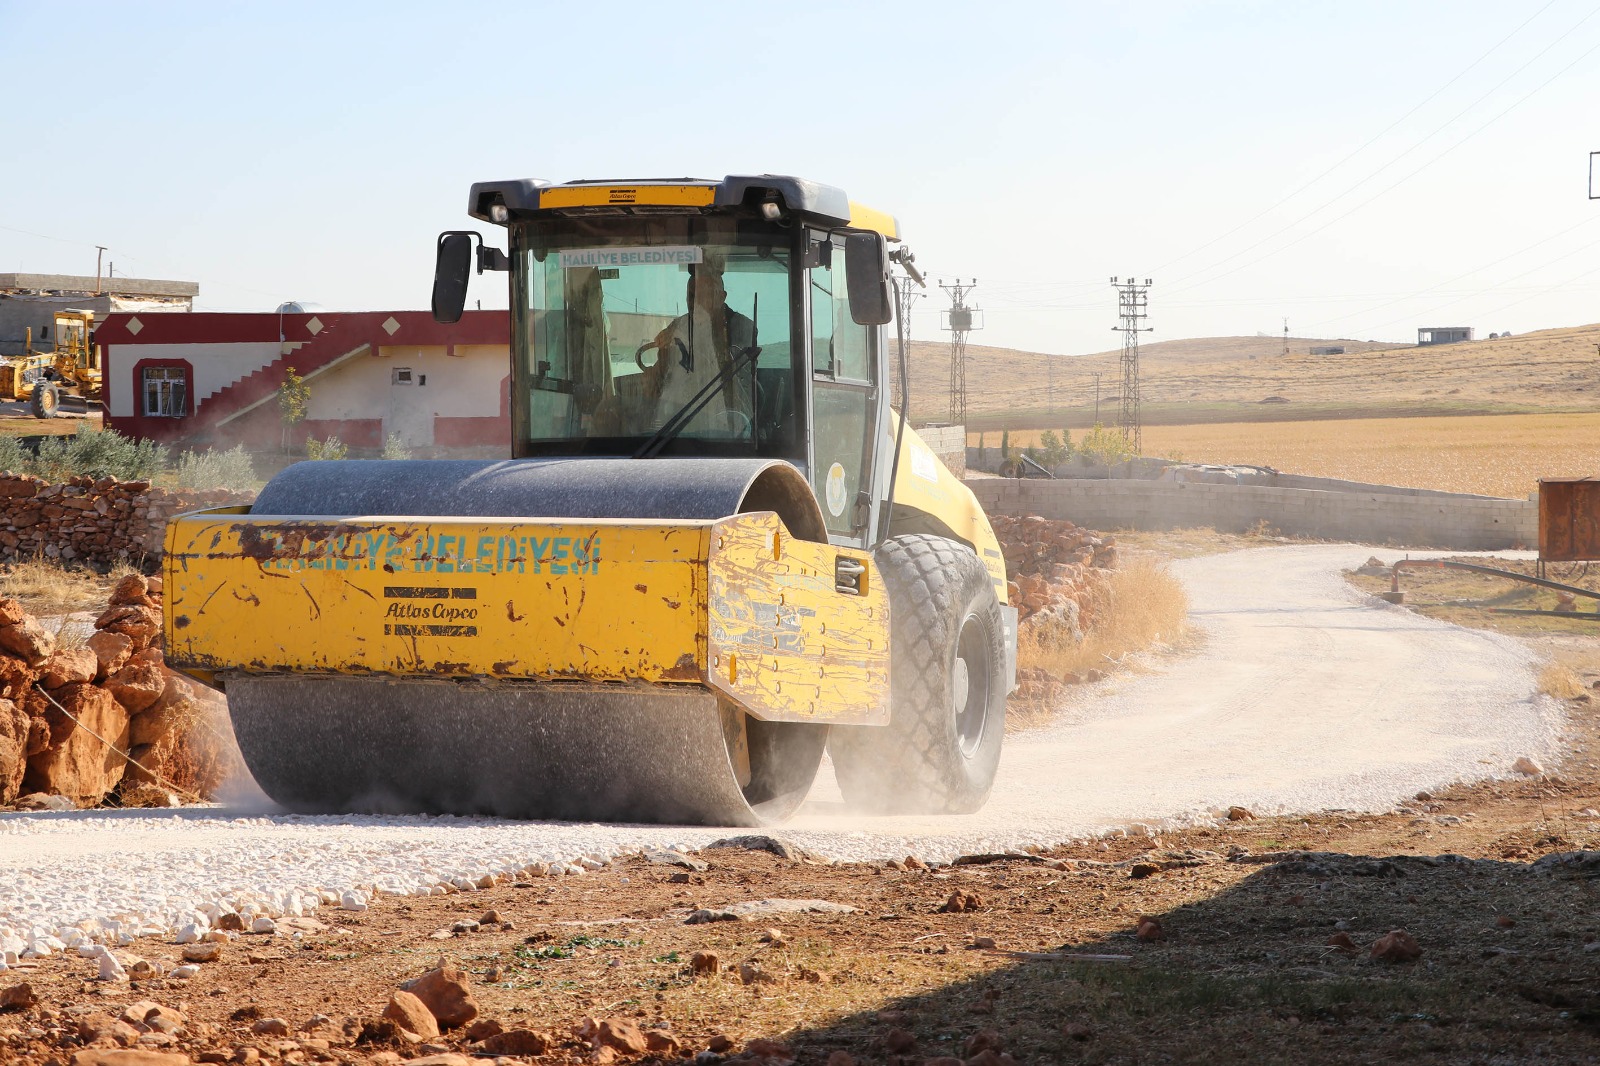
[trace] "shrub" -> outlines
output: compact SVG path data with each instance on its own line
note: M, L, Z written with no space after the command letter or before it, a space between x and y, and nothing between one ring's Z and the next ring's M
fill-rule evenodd
M0 439L0 471L12 473L25 473L31 470L35 456L19 442L17 438L3 435Z
M226 489L234 491L247 491L255 487L257 479L251 458L241 444L232 449L220 452L209 448L203 452L184 452L179 456L173 479L175 487L195 489Z
M43 442L29 472L57 482L79 475L97 478L112 477L122 480L149 480L166 469L169 453L167 447L148 441L134 441L108 429L99 429L83 424L72 437L58 437Z
M1073 639L1068 627L1057 624L1024 624L1019 638L1018 665L1022 668L1043 668L1057 677L1115 664L1131 653L1176 643L1187 631L1188 597L1181 583L1162 562L1136 557L1121 568L1106 574L1105 601L1095 612L1094 621L1083 634L1081 642Z
M396 433L391 433L386 437L381 455L382 459L401 460L412 458L410 451L405 445L401 437Z
M330 436L324 441L319 441L314 438L308 438L306 443L308 458L312 460L340 460L346 458L349 448L336 436Z

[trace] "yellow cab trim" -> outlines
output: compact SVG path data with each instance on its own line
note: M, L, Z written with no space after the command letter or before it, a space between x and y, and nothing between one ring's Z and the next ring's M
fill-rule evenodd
M666 184L638 184L634 185L603 185L559 186L540 189L539 204L541 208L584 207L639 204L673 206L710 206L715 198L715 188L704 185Z
M892 239L899 239L898 223L895 217L889 214L852 201L850 205L850 227L854 229L870 230Z

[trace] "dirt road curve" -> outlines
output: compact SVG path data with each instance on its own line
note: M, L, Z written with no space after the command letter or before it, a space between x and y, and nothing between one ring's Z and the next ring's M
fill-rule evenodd
M917 853L931 859L1033 843L1052 844L1118 825L1210 818L1233 803L1264 813L1339 808L1383 810L1420 789L1507 771L1518 755L1547 759L1556 751L1560 715L1552 702L1536 697L1532 656L1511 639L1430 621L1352 592L1338 574L1369 554L1359 547L1318 546L1260 549L1179 562L1203 639L1197 651L1170 659L1154 672L1105 683L1077 697L1059 726L1009 739L997 787L989 807L973 817L860 819L845 814L828 772L785 836L834 857L860 859ZM0 925L126 914L163 926L202 900L241 890L270 901L288 890L372 886L408 893L450 877L674 842L696 847L728 833L716 830L413 818L307 818L212 809L0 816Z
M1560 715L1553 701L1536 696L1533 656L1513 639L1436 622L1350 590L1339 571L1361 564L1371 551L1351 546L1296 546L1259 549L1180 561L1174 566L1186 584L1203 644L1195 654L1174 659L1158 672L1109 682L1077 699L1061 726L1008 740L994 797L983 813L944 828L964 836L987 832L998 840L1052 843L1110 825L1203 817L1237 803L1262 814L1324 809L1382 810L1423 788L1506 772L1519 755L1547 760L1556 749ZM937 833L942 823L884 820L869 832ZM821 830L830 820L810 814L796 824Z

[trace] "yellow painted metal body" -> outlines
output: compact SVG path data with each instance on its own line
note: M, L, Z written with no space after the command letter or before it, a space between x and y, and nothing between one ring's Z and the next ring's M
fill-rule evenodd
M539 209L584 208L615 206L710 207L714 202L716 190L714 184L650 182L637 183L616 183L550 186L539 191ZM898 221L890 214L852 201L849 205L850 212L849 227L878 233L893 240L899 240Z
M895 505L928 514L952 534L972 547L991 575L1000 604L1009 603L1006 569L999 542L985 513L973 494L938 458L912 428L906 427L895 480ZM897 413L892 411L886 425L887 439L883 445L891 455L899 420ZM900 532L891 525L890 534Z
M709 521L370 517L327 519L253 515L238 506L180 515L167 526L165 636L168 663L209 682L221 671L442 678L706 685L723 693L753 717L773 721L881 724L888 721L888 601L868 553L794 539L769 511ZM842 556L864 567L862 595L835 589L835 569Z
M85 310L56 311L53 316L53 343L50 349L34 349L32 327L27 328L23 355L0 362L0 400L29 400L38 381L45 379L45 371L54 370L59 383L79 389L86 399L99 400L101 392L101 370L89 339L94 326L94 312Z
M895 217L885 212L851 201L849 226L853 229L867 230L878 233L892 240L898 240L900 236L898 223Z
M540 190L539 205L541 209L641 204L663 206L709 206L714 202L715 190L711 185L641 183L643 184L571 185L550 187Z

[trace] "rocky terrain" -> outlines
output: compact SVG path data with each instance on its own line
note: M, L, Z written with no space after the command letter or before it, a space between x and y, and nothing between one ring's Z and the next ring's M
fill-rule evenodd
M164 801L171 786L165 771L175 757L191 757L177 742L212 697L208 691L165 667L162 654L161 579L129 574L114 587L108 608L94 621L94 632L81 642L61 638L11 599L0 599L0 805L93 807L113 796L127 804L141 788L154 790ZM71 629L59 631L70 639Z
M1009 583L1009 600L1019 611L1019 623L1057 621L1077 635L1094 624L1096 613L1104 604L1104 572L1116 568L1118 560L1115 537L1079 527L1070 521L1049 519L1038 516L1014 516L995 514L989 517L1004 556Z

